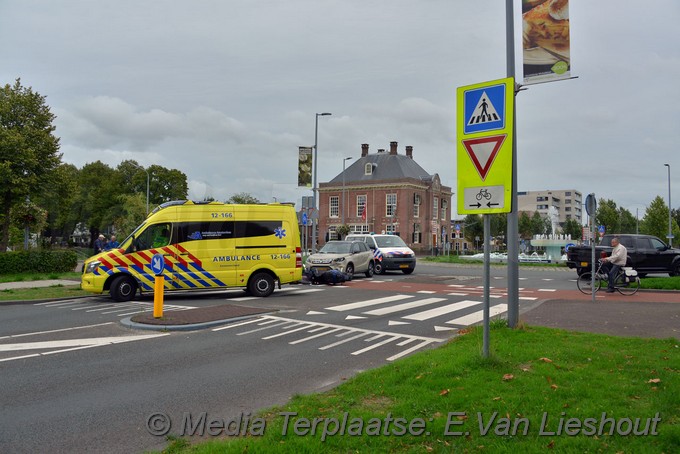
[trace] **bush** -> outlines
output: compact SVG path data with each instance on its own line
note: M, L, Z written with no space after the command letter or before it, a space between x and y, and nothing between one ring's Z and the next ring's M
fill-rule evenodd
M74 270L77 264L77 256L75 252L70 250L38 250L34 251L21 251L0 253L0 274L10 274L28 272L48 273L57 272L69 272Z

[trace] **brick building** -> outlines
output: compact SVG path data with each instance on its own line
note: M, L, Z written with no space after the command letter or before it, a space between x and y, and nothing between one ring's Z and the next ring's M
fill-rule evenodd
M337 239L336 228L342 224L343 216L352 233L396 233L415 251L429 251L434 247L440 247L450 236L451 202L452 192L450 187L442 186L438 174L429 175L413 158L413 147L407 146L403 155L397 153L397 142L391 142L389 153L380 148L377 153L369 154L369 144L362 144L360 158L354 162L340 174L328 182L319 184L319 240L320 246L330 239Z

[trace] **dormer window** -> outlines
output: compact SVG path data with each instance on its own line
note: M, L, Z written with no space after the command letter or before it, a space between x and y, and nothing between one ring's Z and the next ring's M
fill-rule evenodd
M365 175L372 175L373 171L373 166L371 163L367 163L365 166Z

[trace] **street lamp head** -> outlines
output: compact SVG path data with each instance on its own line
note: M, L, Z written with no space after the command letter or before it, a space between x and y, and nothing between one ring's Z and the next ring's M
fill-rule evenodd
M670 164L666 163L666 164L663 165L666 166L670 168Z
M327 116L332 115L332 113L326 112L322 113L316 113L317 116Z
M344 161L350 160L354 158L352 157L348 157L344 158Z

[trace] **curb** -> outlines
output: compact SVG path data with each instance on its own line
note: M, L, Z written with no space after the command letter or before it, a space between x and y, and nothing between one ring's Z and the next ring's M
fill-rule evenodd
M156 331L193 331L218 326L252 318L263 315L268 315L276 313L278 311L274 311L270 312L264 312L255 314L223 319L191 324L173 325L154 325L135 322L131 321L132 317L128 317L120 320L120 323L129 328Z

